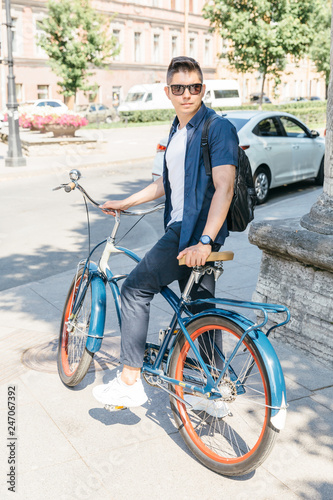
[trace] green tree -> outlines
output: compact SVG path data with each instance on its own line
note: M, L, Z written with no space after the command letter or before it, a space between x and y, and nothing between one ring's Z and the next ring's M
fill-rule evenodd
M204 8L204 17L210 20L211 26L219 32L221 37L230 41L230 47L226 55L231 66L241 73L257 70L262 74L262 86L260 100L261 105L266 75L273 75L277 84L279 83L281 74L285 68L288 54L292 55L298 59L306 53L313 38L313 26L311 22L315 4L318 0L210 0Z
M96 12L90 5L88 0L50 0L48 4L48 16L38 23L43 32L36 41L45 51L49 57L49 64L53 70L61 79L57 84L62 88L61 92L65 97L75 96L78 90L91 91L96 91L98 85L89 83L89 78L94 75L93 68L105 67L112 56L116 55L120 49L117 45L116 39L112 36L109 28L110 20Z
M331 21L331 4L330 0L319 0L317 3L313 18L314 38L310 48L310 52L309 53L310 57L315 64L317 71L324 74L326 86L326 99L328 92L328 87L330 75L330 43Z

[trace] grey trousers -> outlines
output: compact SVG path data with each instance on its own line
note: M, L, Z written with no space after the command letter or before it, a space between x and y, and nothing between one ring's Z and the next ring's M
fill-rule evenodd
M120 359L123 364L137 368L142 367L149 322L150 303L155 294L159 293L163 287L168 285L177 279L182 292L192 270L186 266L179 266L177 258L181 225L181 221L168 227L164 235L144 257L124 281L121 291L121 313L122 317L121 336L121 354ZM191 292L192 301L198 298L210 298L214 296L215 290L215 283L213 275L205 275L193 288ZM204 304L197 307L195 312L208 307Z

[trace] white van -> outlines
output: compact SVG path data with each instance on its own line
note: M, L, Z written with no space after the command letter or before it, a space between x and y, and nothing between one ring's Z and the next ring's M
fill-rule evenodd
M241 106L240 90L238 82L235 80L205 80L204 82L206 86L206 92L203 100L205 104L209 107L213 108L235 106Z
M160 83L156 84L141 84L131 87L127 95L126 99L122 102L118 108L118 112L134 111L141 110L169 109L173 108L171 101L167 97L164 90L165 85L167 84Z

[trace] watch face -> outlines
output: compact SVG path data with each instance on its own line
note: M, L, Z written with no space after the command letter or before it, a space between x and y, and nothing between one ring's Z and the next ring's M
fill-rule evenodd
M211 242L211 238L207 235L203 235L203 237L202 235L200 239L201 243L202 243L206 245L206 244L210 244Z

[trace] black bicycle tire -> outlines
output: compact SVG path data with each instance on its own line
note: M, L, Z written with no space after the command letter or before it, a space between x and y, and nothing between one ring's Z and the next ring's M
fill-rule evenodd
M90 351L85 347L78 365L71 375L67 375L63 360L63 353L64 345L63 347L64 324L68 316L69 303L72 299L74 286L77 285L83 273L83 269L80 269L73 279L68 292L64 306L60 328L57 358L57 367L60 378L65 385L69 387L73 387L79 384L83 380L87 373L94 355L94 353ZM81 299L82 303L86 299L86 295L92 285L89 284L85 294ZM86 275L87 277L87 270Z
M258 468L265 460L273 448L277 435L278 431L271 423L270 419L271 409L266 407L267 415L266 413L265 428L258 449L248 458L236 463L221 463L213 460L201 451L195 444L189 435L184 422L179 412L180 405L187 414L186 406L178 402L174 397L170 395L170 401L176 425L185 443L200 462L210 469L222 475L231 476L239 476L247 474ZM217 315L211 315L194 320L188 327L188 331L192 337L198 329L202 328L206 325L215 325L221 328L226 327L232 329L235 335L239 337L244 331L232 321ZM176 379L176 368L180 355L182 349L186 341L185 337L181 332L176 340L169 367L169 376ZM268 378L264 363L253 341L247 335L244 340L245 345L249 346L256 357L257 362L260 364L266 387L268 399L268 405L271 405L271 398ZM169 388L175 393L174 386L170 385Z

